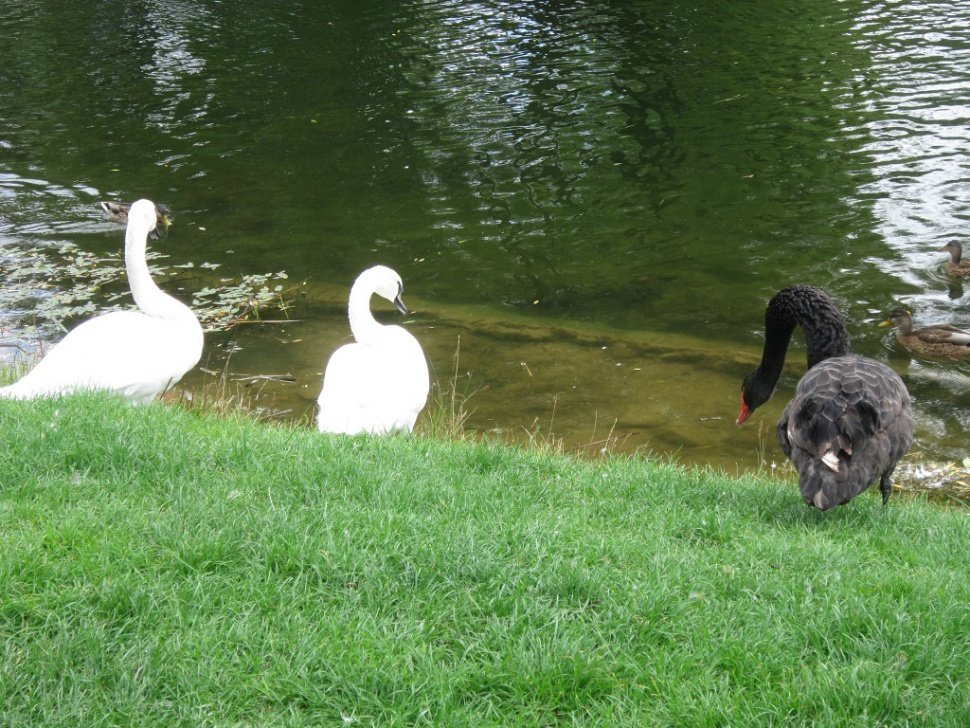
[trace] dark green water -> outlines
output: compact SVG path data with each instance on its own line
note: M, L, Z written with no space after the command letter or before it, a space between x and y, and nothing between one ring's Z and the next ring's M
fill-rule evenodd
M970 211L970 5L962 2L739 2L701 9L663 2L253 2L170 1L61 3L21 0L0 10L0 255L12 262L19 250L72 243L100 254L120 248L122 231L101 220L97 199L150 197L172 207L177 222L162 245L173 262L219 262L224 276L285 270L300 289L291 325L247 325L230 337L210 336L206 356L211 367L225 366L239 374L293 373L297 383L269 385L263 393L299 417L311 411L327 356L349 337L342 307L356 273L379 261L400 271L415 315L408 325L423 343L439 381L448 381L459 336L461 381L472 395L470 427L523 437L537 427L579 444L621 434L620 449L678 453L683 461L747 468L759 461L759 422L772 425L805 364L799 344L774 401L742 431L733 426L741 377L758 361L763 306L776 289L807 282L830 290L847 313L857 351L888 361L902 373L917 402L919 449L935 457L963 457L970 420L970 365L911 360L877 324L898 303L912 308L918 322L944 319L970 325L967 301L942 275L940 245L963 234ZM182 297L210 281L181 278Z

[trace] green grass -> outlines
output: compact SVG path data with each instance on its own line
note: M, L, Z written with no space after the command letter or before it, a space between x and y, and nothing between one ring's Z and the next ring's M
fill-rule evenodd
M26 404L0 401L0 723L9 726L204 725L532 726L967 725L970 708L970 530L967 512L909 498L881 506L876 492L823 515L802 505L795 486L752 477L736 479L661 463L617 458L594 463L485 443L442 443L420 438L330 438L302 428L270 426L156 406L133 408L101 396Z

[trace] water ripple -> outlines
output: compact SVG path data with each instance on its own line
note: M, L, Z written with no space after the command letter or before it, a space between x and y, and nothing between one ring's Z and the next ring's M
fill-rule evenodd
M864 126L869 139L861 148L869 160L873 181L859 189L861 196L873 200L878 232L901 255L897 260L880 262L884 270L921 290L932 284L928 291L908 294L907 303L932 318L947 315L953 307L949 296L940 295L941 283L939 276L926 271L938 269L941 255L932 251L953 236L962 236L967 227L970 192L965 184L970 167L966 152L970 145L970 48L965 41L970 33L970 18L962 2L911 2L894 4L890 13L882 3L870 3L854 29L857 47L870 55L872 68L865 73L872 87L866 105L872 117Z

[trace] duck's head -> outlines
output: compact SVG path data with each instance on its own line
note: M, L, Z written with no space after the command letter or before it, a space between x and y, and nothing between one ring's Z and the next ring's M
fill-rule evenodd
M165 232L172 225L171 214L170 210L165 205L158 203L160 204L156 204L156 215L157 219L156 230L160 232Z
M962 244L956 241L949 241L940 250L950 253L951 257L954 262L960 262L962 255Z
M880 323L878 327L883 327L894 326L903 331L910 331L912 328L912 316L910 311L901 308L897 308L892 311L888 319Z

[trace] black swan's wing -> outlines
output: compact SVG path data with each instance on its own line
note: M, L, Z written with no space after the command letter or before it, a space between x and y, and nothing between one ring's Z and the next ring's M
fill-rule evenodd
M875 480L891 473L897 461L911 446L913 431L913 420L908 392L898 375L882 363L862 357L844 356L824 360L808 371L798 384L795 395L785 408L777 427L777 436L782 448L798 470L802 500L823 510L846 502L864 490Z

